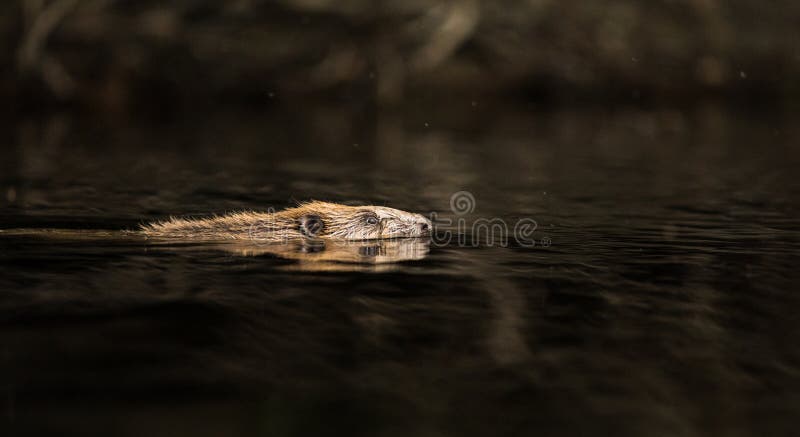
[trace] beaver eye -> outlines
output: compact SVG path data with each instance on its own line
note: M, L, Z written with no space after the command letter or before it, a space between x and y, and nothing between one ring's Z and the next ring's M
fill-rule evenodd
M377 217L373 216L368 216L366 219L366 223L370 225L377 225L379 221Z

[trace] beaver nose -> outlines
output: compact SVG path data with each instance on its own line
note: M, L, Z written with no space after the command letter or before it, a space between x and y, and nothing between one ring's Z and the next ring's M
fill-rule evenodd
M429 231L429 225L426 223L422 223L418 225L420 226L419 227L421 232L425 232Z

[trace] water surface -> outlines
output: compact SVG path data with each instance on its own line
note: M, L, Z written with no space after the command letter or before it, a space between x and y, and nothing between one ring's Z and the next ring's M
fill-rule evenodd
M59 116L10 125L15 140L0 152L0 228L104 230L110 238L44 238L39 235L0 235L0 426L15 435L311 435L612 435L617 436L794 435L800 408L800 298L796 291L800 241L799 124L791 118L722 112L712 109L476 113L473 120L439 115L346 113L333 108L309 113L253 116L223 115L159 125ZM352 263L314 264L271 253L238 253L207 242L154 242L114 237L146 220L247 209L280 208L309 199L380 204L427 214L435 211L442 224L428 252L381 269ZM477 219L533 220L537 225L527 245L508 235L490 239L468 226ZM465 215L451 211L451 195L467 190L476 201Z

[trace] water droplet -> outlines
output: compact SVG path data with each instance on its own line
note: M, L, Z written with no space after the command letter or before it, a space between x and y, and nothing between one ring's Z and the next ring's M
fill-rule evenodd
M747 78L747 74L743 71L739 71L741 72L739 74L742 79L743 79Z
M8 203L14 203L16 199L17 195L15 187L9 187L6 194L7 199Z

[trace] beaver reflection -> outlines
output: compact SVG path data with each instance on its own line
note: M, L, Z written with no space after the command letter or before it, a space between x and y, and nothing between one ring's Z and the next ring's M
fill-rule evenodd
M306 270L389 270L394 263L424 259L429 252L430 236L419 237L375 240L345 240L310 238L295 239L284 242L261 243L257 241L202 242L192 245L179 245L184 250L204 250L210 247L240 256L270 256L299 261L292 268ZM0 237L41 239L56 242L100 242L109 244L130 243L145 243L148 250L175 250L174 241L144 238L138 231L75 230L65 229L12 229L0 231Z
M384 270L397 262L420 260L426 257L429 252L430 237L420 237L385 240L347 241L312 239L297 240L284 243L258 244L241 242L229 243L218 247L223 250L242 256L271 256L299 261L288 269L311 270L369 270L379 266Z

